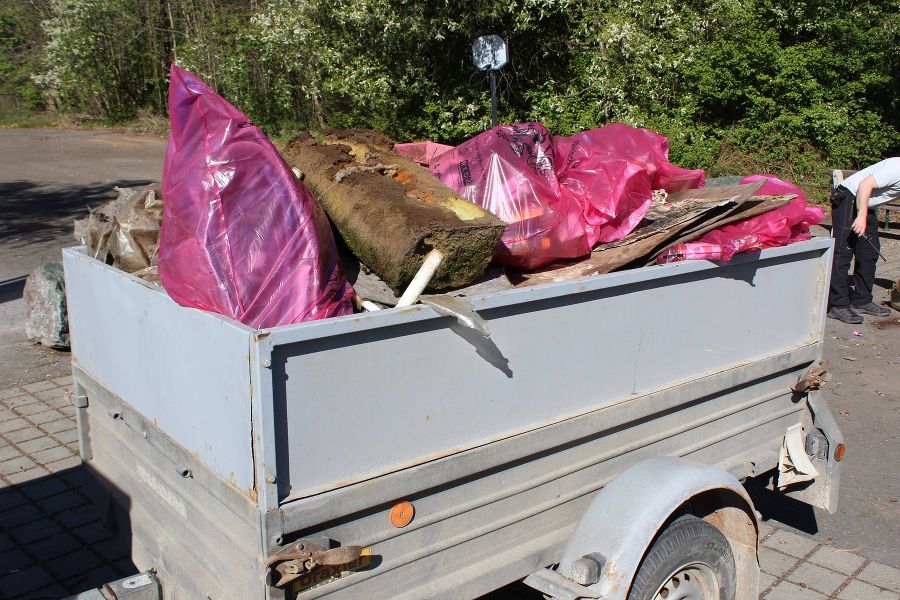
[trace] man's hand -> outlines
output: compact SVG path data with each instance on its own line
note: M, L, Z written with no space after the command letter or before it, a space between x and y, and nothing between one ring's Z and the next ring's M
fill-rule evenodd
M865 233L869 200L872 192L877 186L877 182L873 176L869 175L860 182L857 188L856 194L857 206L857 217L852 223L851 228L857 235L861 236Z

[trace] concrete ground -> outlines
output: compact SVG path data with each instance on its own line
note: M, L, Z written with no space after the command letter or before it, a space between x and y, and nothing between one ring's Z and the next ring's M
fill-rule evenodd
M0 277L0 382L27 382L58 375L67 369L68 356L28 343L22 327L26 307L21 297L26 275L47 261L61 260L60 248L74 245L73 220L84 216L88 208L98 206L116 196L114 186L134 186L160 180L166 140L155 137L128 135L105 130L72 130L14 129L0 131Z
M0 598L51 598L89 588L133 571L126 542L104 527L100 514L88 505L80 487L81 475L70 408L65 404L69 355L29 344L22 330L24 307L21 294L25 276L44 261L58 259L60 248L72 244L71 223L87 209L115 196L113 185L131 186L159 180L165 140L104 131L0 130L0 279ZM846 437L848 452L844 464L839 510L834 516L750 485L766 526L761 552L765 598L900 598L900 479L897 475L900 449L900 312L883 319L867 318L862 326L827 321L825 363L833 378L823 393ZM878 297L900 276L900 235L882 234L883 252L889 261L878 266ZM490 598L534 597L519 588L492 594Z

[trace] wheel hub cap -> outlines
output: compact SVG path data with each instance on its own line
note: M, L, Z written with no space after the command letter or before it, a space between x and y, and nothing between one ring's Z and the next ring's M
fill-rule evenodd
M665 580L653 597L654 600L720 600L717 576L709 566L701 563L697 563L680 567Z

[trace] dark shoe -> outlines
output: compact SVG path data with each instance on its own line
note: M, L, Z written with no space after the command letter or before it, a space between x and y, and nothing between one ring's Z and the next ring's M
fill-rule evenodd
M841 321L850 324L859 324L863 323L863 318L854 312L848 307L833 307L827 312L827 317Z
M872 302L860 306L854 305L853 308L857 311L866 314L881 317L885 317L890 315L891 311L889 308L880 306Z

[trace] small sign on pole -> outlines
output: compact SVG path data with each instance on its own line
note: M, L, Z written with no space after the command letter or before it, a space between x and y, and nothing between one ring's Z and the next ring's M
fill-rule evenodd
M492 126L498 125L496 87L496 73L508 64L508 49L505 41L497 35L488 35L477 38L472 45L472 57L473 63L478 70L488 71L490 80L492 115Z

